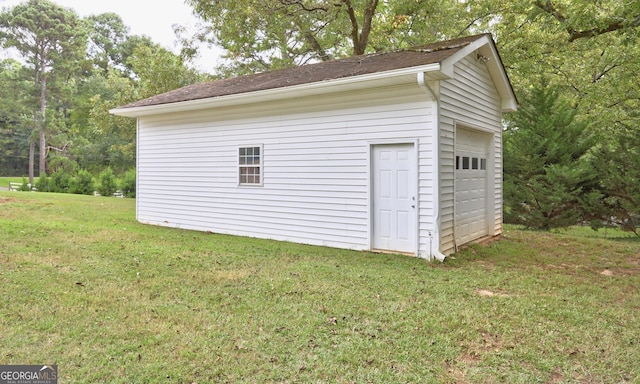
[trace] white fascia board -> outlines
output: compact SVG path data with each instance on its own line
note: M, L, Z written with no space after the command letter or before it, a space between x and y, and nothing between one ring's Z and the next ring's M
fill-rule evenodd
M502 112L511 112L517 110L517 103L516 98L507 75L494 44L489 36L483 36L462 49L442 62L442 67L439 71L452 79L454 76L454 64L464 57L477 51L479 51L490 60L486 64L501 99L501 106Z
M442 63L441 72L445 74L450 78L454 78L454 65L463 58L474 52L478 49L486 45L491 43L489 36L483 36L465 46L457 52L446 59Z
M108 111L112 114L127 117L136 117L160 114L190 111L201 109L222 107L291 98L298 98L306 96L340 92L357 89L371 88L411 82L415 83L415 74L419 72L436 72L440 70L440 63L426 65L345 78L278 88L238 94L200 99L174 103L126 108L116 108Z
M518 105L515 99L515 98L511 99L504 99L502 100L501 111L504 112L513 112L517 111L518 107Z
M517 100L514 93L509 79L496 48L494 44L488 44L480 49L481 54L491 58L487 64L487 66L490 74L494 82L502 101L502 112L512 112L517 110Z

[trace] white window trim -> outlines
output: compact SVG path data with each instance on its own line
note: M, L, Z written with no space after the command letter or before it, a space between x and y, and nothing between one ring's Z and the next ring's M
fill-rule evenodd
M236 168L237 182L238 187L260 187L264 185L264 150L262 144L249 144L245 145L240 145L236 148L236 152L235 152L237 164ZM240 148L259 148L260 153L259 158L260 162L257 166L259 169L259 173L260 183L242 183L240 171L242 167L252 166L253 165L240 164Z

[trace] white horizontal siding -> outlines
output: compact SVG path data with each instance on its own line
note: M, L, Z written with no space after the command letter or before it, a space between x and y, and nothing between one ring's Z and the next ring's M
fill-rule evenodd
M455 63L453 79L441 82L441 120L440 124L441 134L440 154L441 158L441 248L445 254L453 252L455 248L454 229L454 191L455 125L460 124L478 128L494 134L494 141L492 151L494 155L493 196L494 205L493 234L499 234L502 230L502 144L501 101L486 66L473 59L473 54Z
M319 97L230 108L150 116L139 119L138 164L138 219L146 223L190 229L357 249L370 249L369 149L372 142L402 141L419 143L419 178L420 228L433 229L433 157L431 141L432 111L426 96L416 84L407 86L345 93L328 97ZM237 171L238 146L263 145L263 186L238 186Z

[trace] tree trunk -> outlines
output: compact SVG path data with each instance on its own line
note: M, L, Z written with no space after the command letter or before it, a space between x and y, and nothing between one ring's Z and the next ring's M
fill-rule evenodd
M379 0L370 0L366 7L361 32L359 29L359 24L357 18L357 14L350 0L343 0L343 3L346 7L346 11L350 21L352 29L351 32L351 38L353 45L353 55L355 56L364 54L368 45L369 35L372 28L373 19L379 2Z
M47 103L46 96L46 91L47 81L46 76L43 75L41 79L40 109L39 124L39 142L40 146L39 159L39 176L42 177L46 175L46 144L45 123Z
M35 142L34 140L30 140L29 155L29 182L33 188L34 185L34 176L35 154Z

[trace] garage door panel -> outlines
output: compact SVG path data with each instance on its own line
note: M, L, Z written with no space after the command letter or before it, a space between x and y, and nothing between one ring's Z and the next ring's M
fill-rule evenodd
M490 139L490 135L465 129L458 129L456 135L455 194L455 235L457 244L460 245L487 235L488 231L487 183L488 179L487 169Z

